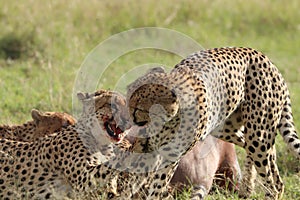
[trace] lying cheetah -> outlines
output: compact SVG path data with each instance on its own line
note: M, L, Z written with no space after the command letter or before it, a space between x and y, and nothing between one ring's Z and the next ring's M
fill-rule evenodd
M276 199L282 196L284 188L276 163L276 155L274 146L276 133L278 128L285 141L298 158L300 157L300 141L295 130L293 121L290 98L287 86L281 74L268 58L260 52L250 48L217 48L194 53L180 62L171 72L167 73L160 69L156 69L151 73L146 74L130 85L127 95L131 118L136 125L145 127L146 133L142 132L141 137L146 137L145 142L150 152L161 149L168 150L170 154L164 153L165 158L173 164L164 168L163 179L159 176L152 181L149 187L148 198L154 198L161 195L161 190L156 188L165 188L172 176L180 158L193 147L197 140L202 140L209 134L221 129L225 140L233 141L244 147L247 153L247 170L255 168L258 173L262 178L267 189L266 194L266 199ZM244 174L242 189L244 196L249 196L252 189L252 175L250 171L250 175Z
M0 138L10 139L11 140L22 141L27 142L36 140L36 139L50 134L58 131L62 128L66 127L75 123L75 119L71 116L66 113L52 112L42 112L36 109L32 109L31 114L33 120L25 123L21 125L15 125L11 126L5 125L0 126Z
M114 170L103 164L114 155L113 148L115 143L123 139L125 132L119 128L125 128L121 118L118 124L118 128L114 119L118 119L118 114L113 114L117 109L120 114L125 107L125 102L112 92L101 90L93 94L87 95L81 93L78 95L83 104L83 114L75 125L70 125L63 129L59 132L39 139L32 142L24 142L9 140L4 138L0 139L0 153L6 155L0 157L0 199L21 199L25 198L36 199L61 199L67 196L72 197L78 193L82 194L86 198L99 198L99 195L106 191L106 187L110 187L109 183L114 177Z

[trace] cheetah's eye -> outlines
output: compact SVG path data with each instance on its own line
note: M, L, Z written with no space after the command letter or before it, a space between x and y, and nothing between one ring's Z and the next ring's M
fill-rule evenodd
M115 111L118 111L118 109L116 105L117 104L110 104L111 109Z
M135 122L135 124L139 126L143 126L147 124L147 121L142 121L140 122Z

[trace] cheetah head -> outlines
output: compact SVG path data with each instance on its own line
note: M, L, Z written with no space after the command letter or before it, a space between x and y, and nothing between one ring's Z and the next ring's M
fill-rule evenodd
M167 80L169 79L168 75L163 68L153 68L146 74L138 79L134 82L128 86L128 98L127 100L131 119L133 123L139 126L143 126L152 123L162 122L163 123L167 122L177 114L179 107L178 99L176 94L174 88L172 88Z
M125 136L127 134L125 130L129 128L129 124L128 121L129 117L126 105L126 99L122 95L118 93L113 91L103 90L99 90L91 94L85 93L78 93L77 95L79 99L83 105L83 115L86 116L94 115L96 117L101 129L105 132L107 137L109 138L111 142L116 143L120 142Z
M31 115L34 123L36 127L36 129L34 133L36 138L45 136L46 134L50 134L61 130L61 128L65 128L70 125L74 125L76 121L72 116L66 113L54 112L42 112L38 110L32 108Z

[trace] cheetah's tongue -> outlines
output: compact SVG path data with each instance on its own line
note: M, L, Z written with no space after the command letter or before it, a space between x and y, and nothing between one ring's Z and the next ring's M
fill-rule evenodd
M115 126L117 125L110 125L111 128L115 134L116 135L118 135L122 133L123 131L118 127Z
M107 121L104 125L107 132L110 137L115 140L119 141L121 138L123 131L118 127L115 126L117 125L108 122Z

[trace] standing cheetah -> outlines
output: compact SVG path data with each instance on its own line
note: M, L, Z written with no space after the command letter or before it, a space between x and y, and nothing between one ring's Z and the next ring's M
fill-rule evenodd
M242 196L250 196L253 184L254 168L262 178L266 187L266 199L276 199L282 196L284 188L276 163L275 139L277 128L285 141L298 158L300 157L300 141L297 135L294 125L288 88L280 72L266 56L251 48L234 48L218 48L197 52L189 56L178 64L168 73L158 69L141 77L129 86L127 95L131 118L135 124L145 128L148 135L146 142L151 152L158 147L169 150L169 154L164 153L165 159L173 160L172 165L169 169L165 168L165 177L163 181L158 178L151 182L149 197L158 196L156 188L164 188L170 180L169 174L173 173L177 165L177 160L189 150L197 140L202 140L209 134L222 133L224 140L230 141L244 147L247 153L246 172L243 178Z

